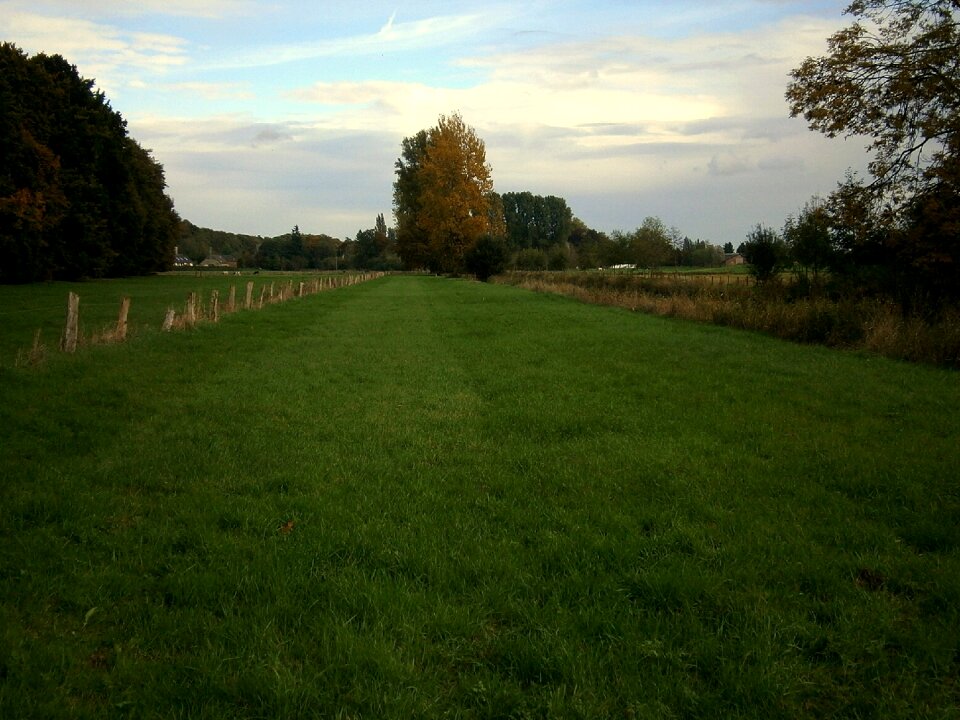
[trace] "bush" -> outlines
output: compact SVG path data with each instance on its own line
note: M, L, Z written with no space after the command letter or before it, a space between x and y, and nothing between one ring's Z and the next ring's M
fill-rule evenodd
M758 283L765 283L774 278L779 270L783 268L787 255L785 244L773 230L757 224L757 227L748 234L747 242L742 245L742 253L751 266L751 271L756 278Z
M502 272L506 265L508 254L506 243L502 238L490 236L484 236L469 250L464 259L467 270L482 281L486 281L491 277Z

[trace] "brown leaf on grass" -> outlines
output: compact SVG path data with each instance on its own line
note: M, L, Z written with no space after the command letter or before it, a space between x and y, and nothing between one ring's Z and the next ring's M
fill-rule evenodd
M108 669L111 663L109 651L105 649L99 649L91 654L88 658L88 665L91 669L100 670Z
M861 568L855 581L858 586L867 590L874 592L882 590L886 583L886 579L882 573L865 568Z
M296 524L294 520L290 520L283 524L279 528L279 532L282 534L287 535L291 533L295 525Z

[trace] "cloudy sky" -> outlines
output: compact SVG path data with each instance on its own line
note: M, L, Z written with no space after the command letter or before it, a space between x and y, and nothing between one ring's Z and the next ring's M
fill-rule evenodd
M201 226L250 234L278 235L298 224L303 231L346 237L373 225L378 212L391 218L393 172L402 139L435 124L439 115L458 111L485 142L496 190L560 195L591 228L632 230L651 214L693 238L738 244L757 222L777 227L815 194L828 194L848 169L865 166L864 140L826 140L789 115L783 96L789 72L807 56L825 53L827 36L850 20L841 14L847 0L671 0L393 1L259 0L0 0L0 37L27 52L61 53L99 86L128 122L129 132L165 166L170 193L181 216Z

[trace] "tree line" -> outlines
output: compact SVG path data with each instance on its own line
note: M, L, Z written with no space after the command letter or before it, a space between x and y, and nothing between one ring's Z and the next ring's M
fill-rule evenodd
M0 283L144 274L168 268L172 259L180 221L166 192L163 167L127 133L126 122L100 91L61 56L40 54L30 57L10 42L0 45Z
M855 0L845 10L855 21L828 39L829 55L807 59L794 71L786 92L792 115L806 118L811 128L832 136L868 136L872 155L867 180L850 173L829 197L813 199L778 231L758 225L739 247L763 285L775 279L783 268L794 268L807 286L825 279L838 291L883 295L898 300L905 309L934 309L960 300L960 4L957 0ZM437 272L472 272L484 278L509 266L525 269L555 269L632 264L640 266L716 264L734 248L730 242L723 249L684 237L655 218L648 218L634 232L606 235L590 229L573 216L562 199L522 193L495 194L483 143L459 115L441 116L437 125L402 141L394 188L398 254L406 267L424 267Z
M394 210L397 221L397 253L407 269L422 268L441 273L471 273L484 278L508 268L530 270L559 270L577 267L601 267L623 264L651 267L666 265L711 266L723 264L723 248L682 236L675 228L669 228L658 218L648 217L636 231L607 234L592 229L575 216L564 199L556 196L540 196L527 191L499 194L493 190L492 170L485 158L485 144L458 114L440 117L437 125L402 140L401 155L395 165Z
M198 265L212 255L226 256L235 261L238 267L280 271L358 269L387 271L401 269L401 263L395 251L395 231L387 226L381 213L376 218L374 228L360 229L354 238L339 239L327 234L314 234L302 232L298 224L288 233L273 237L255 236L231 233L199 227L188 221L181 221L178 239L178 252Z

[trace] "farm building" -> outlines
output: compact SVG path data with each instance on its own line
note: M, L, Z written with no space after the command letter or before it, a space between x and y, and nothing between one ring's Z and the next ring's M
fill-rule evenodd
M234 257L212 254L205 259L200 263L200 267L211 268L237 268L238 263Z
M730 266L741 265L746 264L746 260L742 254L736 253L730 254L725 254L724 261L724 266Z

